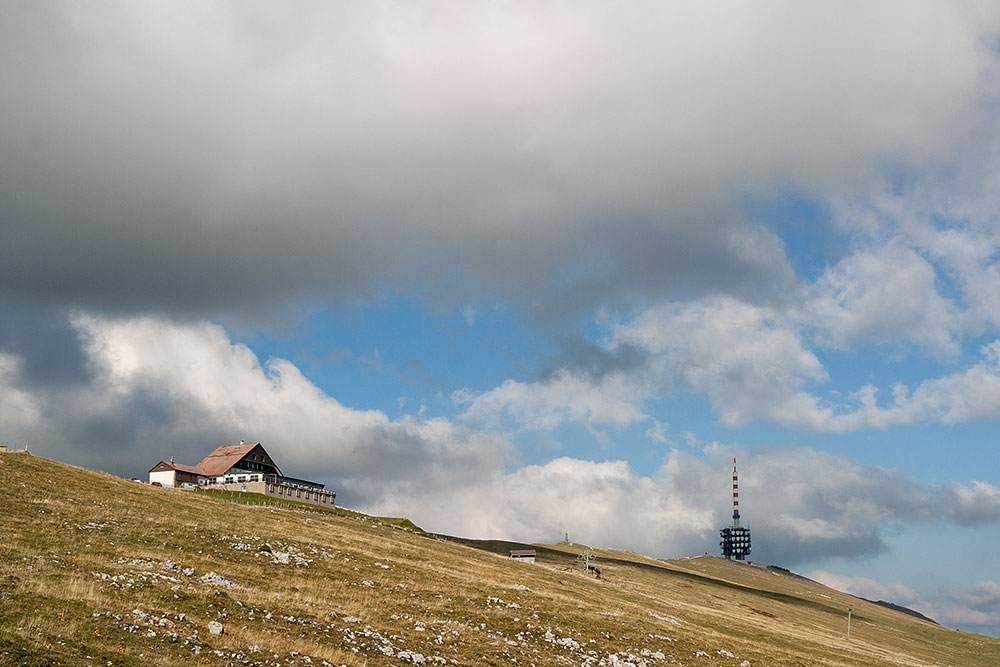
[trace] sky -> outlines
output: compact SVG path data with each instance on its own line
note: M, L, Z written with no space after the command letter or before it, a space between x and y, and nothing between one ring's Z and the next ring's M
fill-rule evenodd
M1000 411L1000 6L992 2L464 2L2 2L0 9L0 443L69 463L140 478L161 458L194 464L218 444L260 440L287 474L325 482L347 508L408 517L427 530L473 537L617 547L665 558L719 552L719 530L731 521L731 461L739 459L742 522L753 530L753 560L786 567L847 592L909 606L951 627L1000 636L1000 459L995 441Z

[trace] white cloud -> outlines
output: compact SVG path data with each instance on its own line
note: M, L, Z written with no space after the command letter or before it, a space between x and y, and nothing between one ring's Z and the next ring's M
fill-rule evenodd
M936 421L954 423L985 417L996 418L1000 412L1000 339L982 347L982 360L960 373L922 381L912 392L904 385L894 386L892 402L884 407L877 405L875 388L870 386L861 388L855 396L859 405L854 411L830 417L826 425L828 430L840 432L862 428L882 428L892 425Z
M618 371L596 379L583 374L573 373L563 370L546 380L530 383L507 380L499 387L479 394L466 390L455 392L452 397L457 404L466 406L462 419L475 423L497 426L505 414L522 429L552 430L567 420L592 424L612 424L623 425L644 418L636 405L637 399L646 395L640 388L638 397L634 379Z
M815 283L804 307L804 325L813 329L821 342L840 348L847 348L858 344L897 345L912 343L928 348L933 352L954 354L957 350L955 326L958 314L954 305L938 293L936 268L913 249L891 243L882 247L870 248L849 257L827 270Z
M946 604L944 612L955 625L993 626L994 635L1000 628L1000 584L992 580L980 580L966 588L942 594Z
M924 422L958 423L976 418L1000 418L1000 339L983 346L979 362L952 374L924 380L912 387L897 382L886 399L875 385L864 385L842 398L822 398L818 391L829 378L817 355L808 347L802 311L756 306L727 296L654 306L614 326L605 348L610 355L638 350L615 370L593 373L565 368L538 382L507 381L498 388L477 394L467 389L453 394L453 400L466 406L465 418L481 424L495 424L505 417L521 428L548 430L566 422L624 425L650 419L643 407L651 398L677 392L706 394L720 420L732 427L763 420L799 428L836 433ZM908 286L916 283L903 273L902 281L851 288L853 295L811 301L807 307L824 314L807 325L814 329L828 323L819 336L842 343L876 333L885 344L894 339L899 344L922 341L939 352L955 345L947 323L949 307L943 300L935 306L933 294L920 299ZM887 264L876 271L887 276L896 270ZM842 274L837 280L846 284L851 281ZM860 263L878 263L873 256Z
M717 554L718 530L730 522L731 496L729 481L733 449L713 444L706 449L707 460L673 450L661 469L651 476L638 475L625 461L590 462L566 457L545 464L496 473L488 482L455 489L436 489L418 496L402 495L388 496L374 508L389 514L405 512L422 526L435 531L525 541L555 541L567 530L575 541L600 546L617 546L657 556L675 557L705 552ZM861 465L844 458L807 449L774 449L741 456L741 512L753 531L753 559L786 565L831 558L875 555L889 549L884 534L911 522L995 523L998 507L986 507L969 516L969 487L933 487L914 484L895 472ZM981 483L972 488L979 494L1000 492L992 485Z
M1000 186L1000 146L993 146L995 164L982 167L984 173L990 173L997 183L979 185L974 192L951 180L931 182L925 185L933 194L907 192L893 195L882 194L867 204L883 218L881 233L897 235L934 260L941 268L941 272L953 281L971 312L967 314L971 326L996 325L996 315L979 312L980 308L996 303L1000 290L997 278L997 250L1000 246L1000 230L997 226L997 213L992 203ZM988 212L976 213L962 207L969 202L989 202Z
M668 430L668 425L652 418L652 424L647 430L645 436L647 439L664 444L673 444L667 434Z
M825 372L815 355L805 348L798 333L775 312L726 297L650 308L628 322L615 325L607 348L612 352L635 348L643 354L642 363L599 374L562 370L545 380L525 383L509 380L499 387L479 394L465 390L452 397L459 403L468 404L464 417L486 424L505 414L523 428L551 429L566 421L623 425L646 419L641 404L654 395L674 391L706 393L723 421L735 427L759 418L814 427L830 417L804 389L805 384L825 379Z
M612 347L635 346L650 355L641 368L631 370L637 412L653 386L661 391L678 390L707 394L719 418L732 427L760 419L818 431L841 432L903 424L938 421L948 423L1000 416L1000 340L982 346L980 361L953 374L924 380L912 388L900 383L893 385L891 399L879 401L878 389L870 384L859 388L843 401L822 400L814 390L829 378L815 353L807 347L806 329L819 330L817 337L840 345L865 339L872 343L923 344L938 351L953 352L956 345L954 307L936 294L931 266L910 251L901 252L903 267L892 262L901 254L890 249L888 259L874 255L854 257L822 278L817 292L836 296L810 298L805 307L817 317L803 319L797 306L790 311L758 306L728 298L706 299L651 308L615 327Z
M352 410L321 391L287 360L272 359L262 366L249 348L231 342L221 327L206 322L182 325L155 318L110 319L78 314L74 322L87 339L88 362L96 375L88 385L49 390L37 387L32 395L5 390L0 402L10 434L47 444L55 458L92 465L96 459L119 474L139 475L158 459L170 456L192 464L217 445L242 439L264 441L287 473L335 481L349 502L360 503L396 490L473 483L511 460L512 445L502 436L470 430L445 420L406 416L394 421L378 410ZM23 403L35 406L31 421L24 423ZM0 378L16 387L19 379L9 373Z
M808 383L825 379L826 374L816 356L805 348L798 332L784 322L778 312L728 298L715 298L681 304L672 304L647 310L629 322L614 327L613 346L635 346L651 356L645 371L653 375L660 387L674 387L708 395L716 412L728 425L741 425L756 419L767 418L786 423L817 411L816 401L801 389Z
M707 534L710 540L715 527L714 512L697 497L684 498L673 484L636 474L625 461L597 462L560 458L541 466L527 466L505 474L498 474L488 483L454 489L438 489L416 497L388 497L376 509L389 513L407 510L422 527L454 534L528 541L559 541L567 531L573 541L638 549L650 553L674 552L692 547L700 549Z
M983 521L988 516L1000 514L1000 488L983 481L975 481L970 485L954 489L957 495L955 500L954 519L960 523L977 523Z

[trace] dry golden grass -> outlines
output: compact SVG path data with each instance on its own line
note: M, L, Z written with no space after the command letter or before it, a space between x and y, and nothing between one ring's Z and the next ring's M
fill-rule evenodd
M539 563L533 566L503 558L511 543L442 539L366 517L300 509L244 506L200 494L151 487L15 452L0 457L0 664L175 665L179 664L356 665L404 664L523 665L573 664L718 665L972 665L1000 664L1000 640L949 630L826 588L795 575L706 557L666 562L617 550L595 550L604 580L585 576L576 558L582 548L575 545L538 545ZM851 642L845 639L847 606L855 608ZM211 572L236 585L231 588L202 581ZM210 635L209 622L222 623L225 634Z

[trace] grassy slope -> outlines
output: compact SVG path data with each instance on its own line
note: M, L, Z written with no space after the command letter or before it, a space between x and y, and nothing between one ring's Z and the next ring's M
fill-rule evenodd
M155 488L13 452L0 455L0 664L323 664L373 665L384 664L615 664L762 665L1000 664L1000 640L950 630L826 588L796 575L705 557L663 562L623 551L595 550L604 580L584 577L576 558L581 548L573 545L538 545L539 563L533 566L501 557L512 543L445 540L365 517L302 509L246 506L200 494ZM229 588L201 580L212 571L240 588ZM846 607L854 607L851 642L845 641ZM226 634L209 634L209 621L221 622Z
M205 496L227 500L241 504L282 508L308 509L327 512L341 516L357 518L375 518L380 523L409 529L419 532L425 532L408 519L395 517L371 517L355 511L339 507L329 507L306 502L295 501L252 492L229 491L203 488L197 488L193 490Z

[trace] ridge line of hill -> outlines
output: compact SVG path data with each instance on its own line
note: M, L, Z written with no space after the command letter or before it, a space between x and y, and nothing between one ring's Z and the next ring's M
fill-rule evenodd
M246 505L200 493L158 488L20 453L0 454L0 665L380 665L586 665L590 667L657 667L671 665L791 666L796 665L1000 664L1000 640L947 629L898 609L843 594L785 570L752 567L709 556L662 561L616 549L593 549L602 578L584 575L577 544L532 545L538 561L532 565L500 557L522 543L434 535L358 513L329 513L272 505ZM845 637L847 606L855 609L850 642Z

